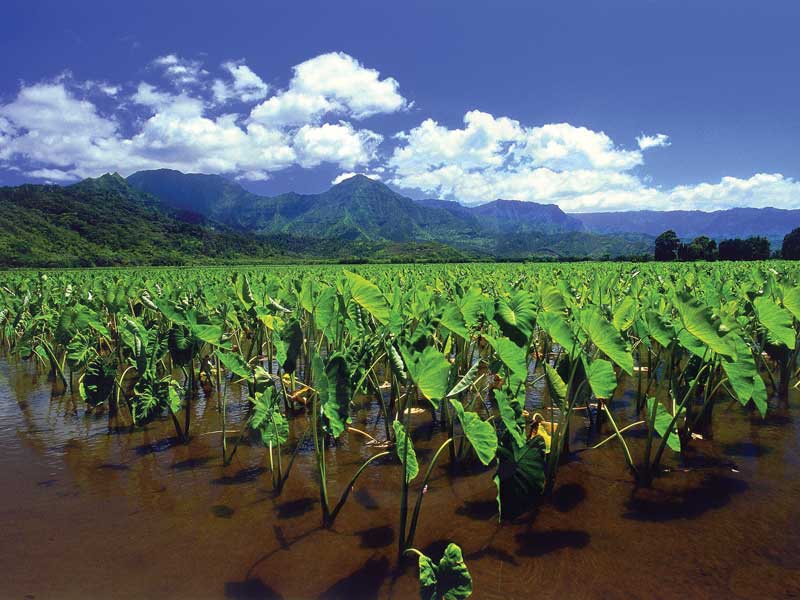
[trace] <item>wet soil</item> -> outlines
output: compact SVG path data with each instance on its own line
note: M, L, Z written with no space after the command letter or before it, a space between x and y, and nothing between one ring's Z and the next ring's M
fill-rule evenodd
M152 423L143 430L109 432L107 415L86 415L80 399L52 395L52 382L29 364L0 358L0 597L5 598L394 598L418 598L415 564L398 568L396 558L400 468L392 459L378 459L363 475L331 531L322 528L313 447L302 446L283 493L276 497L271 490L268 458L263 447L245 442L229 467L222 467L219 411L215 394L200 394L194 406L191 443L176 443L170 421ZM765 420L735 404L714 410L714 440L697 440L685 462L666 461L672 472L658 478L650 489L636 489L616 441L593 451L575 453L560 472L553 500L512 523L498 524L491 470L450 467L445 457L437 467L426 494L415 545L437 557L449 540L461 545L474 580L476 598L777 598L800 597L800 400L795 391L788 406L773 405ZM328 450L328 475L334 496L363 460L378 452L356 434L346 434L339 445ZM425 413L414 416L414 439L423 467L444 438ZM365 405L355 413L353 425L380 438L385 435L376 405ZM241 388L227 385L229 427L238 429L246 402ZM576 427L573 450L606 436ZM629 390L615 398L615 414L630 412L633 395ZM292 418L292 439L300 438L308 425L306 415ZM635 453L640 443L630 431Z

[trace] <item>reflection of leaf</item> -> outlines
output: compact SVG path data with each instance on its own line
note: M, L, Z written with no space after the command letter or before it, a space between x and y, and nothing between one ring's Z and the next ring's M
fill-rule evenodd
M456 413L458 419L466 436L480 460L484 465L488 465L495 457L497 445L497 437L493 426L489 423L484 421L474 412L466 412L458 400L452 399L450 401Z
M393 421L393 428L395 433L396 445L396 451L401 463L405 464L406 480L408 482L412 481L417 475L419 471L419 466L411 438L406 435L405 429L399 420Z

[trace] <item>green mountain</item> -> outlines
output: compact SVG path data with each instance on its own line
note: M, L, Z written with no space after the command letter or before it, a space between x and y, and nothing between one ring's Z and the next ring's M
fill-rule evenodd
M186 175L171 170L140 172L126 179L111 173L68 186L30 185L0 188L0 267L62 267L167 264L204 264L248 262L453 261L474 259L629 255L649 252L653 238L615 235L593 235L567 230L575 225L555 207L498 201L481 211L442 201L413 201L366 177L353 177L318 195L286 194L270 198L251 194L236 184L218 176ZM531 223L539 221L540 227L533 230Z
M240 232L214 222L184 207L166 207L162 201L129 185L125 179L116 174L86 180L70 186L32 185L0 188L0 267L70 267L75 266L208 264L212 263L353 260L401 260L415 257L424 260L459 260L465 258L461 253L437 244L396 244L369 241L349 242L327 238L311 238L280 234L264 236Z
M473 255L505 257L552 256L611 256L648 253L652 246L652 238L645 236L593 235L583 237L581 223L555 206L526 202L499 200L475 207L467 207L455 202L436 200L415 201L392 190L384 184L359 175L350 178L322 193L305 195L292 193L269 197L252 194L236 184L218 176L183 174L176 171L159 170L138 172L128 178L129 183L161 199L168 208L194 212L238 230L267 234L287 234L315 238L334 238L339 240L432 243L444 244Z

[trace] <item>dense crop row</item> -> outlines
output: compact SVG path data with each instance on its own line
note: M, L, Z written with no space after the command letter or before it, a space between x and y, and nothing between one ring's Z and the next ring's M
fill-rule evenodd
M154 419L170 418L178 438L188 441L192 435L191 408L198 387L221 389L222 378L245 381L250 395L245 428L230 438L225 396L219 394L220 460L229 464L243 435L258 436L268 452L276 494L290 475L296 449L309 435L314 443L323 526L332 527L359 475L376 459L391 454L403 464L398 554L412 550L423 501L423 491L436 463L446 455L452 463L476 460L495 470L499 516L511 519L551 493L569 444L573 413L580 411L610 436L598 443L616 443L635 483L649 486L667 453L684 453L695 437L710 435L714 405L734 400L765 415L771 397L784 401L798 377L798 337L800 330L800 268L794 263L770 263L678 265L583 264L566 267L497 265L359 268L357 273L335 267L7 273L0 276L0 341L20 357L39 361L50 371L59 390L79 393L89 411L105 406L111 418L136 428ZM472 587L457 546L451 546L439 565L420 555L421 578L429 597L467 597ZM368 458L341 490L328 487L326 449L343 435L358 435L380 450ZM420 464L412 443L411 415L424 408L449 434L427 465ZM351 426L350 407L356 397L369 399L381 408L383 428L378 439ZM608 403L626 376L636 391L637 421L623 424ZM526 391L539 380L545 384L545 405L536 412L526 406ZM290 418L308 421L306 436L290 440ZM647 431L643 444L631 444L626 435L638 429Z

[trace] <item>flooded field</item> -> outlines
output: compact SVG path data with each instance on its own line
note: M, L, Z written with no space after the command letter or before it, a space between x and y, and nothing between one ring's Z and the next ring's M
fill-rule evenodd
M2 598L415 598L418 594L415 560L398 569L396 554L401 468L395 459L379 459L365 471L331 531L322 528L313 444L302 445L282 495L271 491L268 456L261 444L244 440L231 465L223 468L217 398L200 392L193 407L191 442L177 443L170 421L156 421L137 431L109 431L108 414L87 415L79 398L52 394L53 384L44 372L13 358L0 360L0 561ZM615 441L589 453L573 452L561 471L552 501L510 523L497 524L493 469L450 470L446 457L437 464L426 496L414 545L438 557L448 540L460 544L474 581L476 598L753 598L779 598L800 596L800 399L794 390L787 406L772 402L765 420L735 403L715 409L714 439L695 442L685 463L666 461L672 472L656 480L651 489L636 489ZM328 449L328 480L336 492L366 458L378 451L350 432ZM414 443L423 465L444 438L425 413L414 418ZM368 403L353 412L353 426L379 438L386 436L378 405ZM246 391L226 383L231 444L246 407ZM606 437L609 432L591 433L578 421L573 432L572 451ZM632 416L633 383L626 392L621 385L612 404L617 414ZM308 427L307 415L290 417L290 449ZM538 402L535 391L528 398L529 408Z

